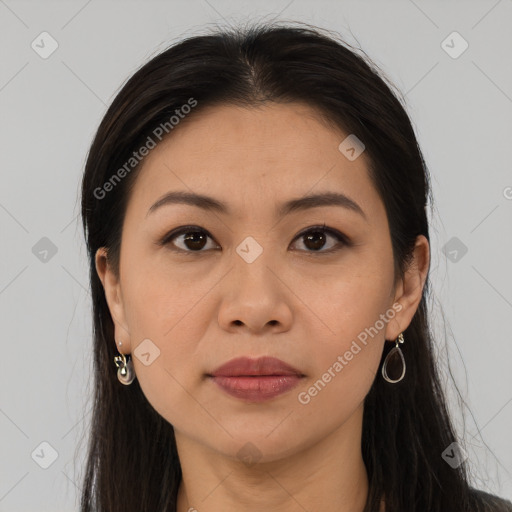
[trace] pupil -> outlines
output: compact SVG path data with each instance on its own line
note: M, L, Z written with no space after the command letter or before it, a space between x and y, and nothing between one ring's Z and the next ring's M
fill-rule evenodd
M201 249L205 244L205 239L204 234L196 232L197 233L188 233L185 237L184 241L189 249ZM198 241L196 238L194 241L194 237L198 237L203 239Z
M315 249L320 249L322 248L324 243L325 243L325 235L321 232L314 232L314 233L306 235L306 239L310 242L313 241L312 247L309 247Z

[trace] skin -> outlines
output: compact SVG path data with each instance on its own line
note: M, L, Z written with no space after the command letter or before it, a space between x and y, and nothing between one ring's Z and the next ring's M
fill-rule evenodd
M351 162L337 148L347 135L326 125L309 106L298 103L247 109L227 105L211 107L183 123L147 156L130 198L123 226L119 278L110 270L103 247L97 251L96 265L114 322L119 352L131 354L137 378L149 402L174 428L183 476L178 499L178 512L257 511L303 512L316 510L363 511L368 491L368 478L360 450L364 400L375 378L385 341L393 341L407 328L419 304L429 265L429 245L425 237L418 236L412 264L403 279L395 279L390 235L384 206L368 176L366 153ZM306 374L299 386L266 402L252 404L228 395L204 375L226 361L241 356L272 355L292 365ZM395 304L402 307L329 383L305 405L298 401L298 393L309 389L359 336ZM367 218L341 206L323 206L277 218L274 211L277 203L323 191L343 192L359 204ZM148 209L165 193L177 190L206 194L226 203L232 211L229 215L204 211L194 206L182 204L165 205L147 216ZM187 225L201 227L210 235L201 253L179 235L168 246L155 244L174 228ZM344 246L329 234L319 252L298 232L323 223L351 238L353 246ZM247 236L253 237L264 251L250 264L235 251ZM161 351L148 367L131 353L147 338ZM236 454L250 441L260 458L252 464ZM340 249L330 254L324 251L336 246Z

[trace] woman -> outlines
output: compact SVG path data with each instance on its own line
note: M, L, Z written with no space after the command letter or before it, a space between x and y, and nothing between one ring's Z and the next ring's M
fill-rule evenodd
M275 24L188 38L159 54L135 73L120 91L102 121L89 153L82 185L82 213L90 264L94 325L95 395L88 461L82 498L82 511L312 511L367 512L512 510L512 503L470 488L463 449L457 442L438 377L426 305L430 254L426 205L430 194L428 173L406 110L372 65L342 41L313 27Z

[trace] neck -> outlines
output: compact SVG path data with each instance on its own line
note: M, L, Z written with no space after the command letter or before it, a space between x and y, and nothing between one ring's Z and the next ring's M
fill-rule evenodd
M222 455L187 437L179 431L175 433L182 471L182 479L178 494L177 512L218 512L231 512L243 510L249 512L274 512L303 512L307 510L335 510L339 512L363 512L368 493L368 478L361 451L361 433L363 405L340 427L329 435L285 458L250 465L236 459Z

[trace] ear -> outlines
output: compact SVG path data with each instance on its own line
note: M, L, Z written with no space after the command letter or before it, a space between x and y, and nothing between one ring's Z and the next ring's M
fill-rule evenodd
M389 322L386 329L386 339L394 341L410 324L415 313L420 303L428 271L430 260L430 247L427 238L423 235L419 235L416 240L415 247L413 251L413 257L405 274L396 287L394 302L401 304L401 310L396 313L393 322Z
M102 247L96 251L95 258L95 262L96 270L101 281L105 292L105 296L110 312L114 324L115 340L112 340L120 353L128 354L131 353L131 343L129 330L126 323L120 283L118 279L113 272L108 262L107 253L106 248ZM121 341L121 346L118 345Z

